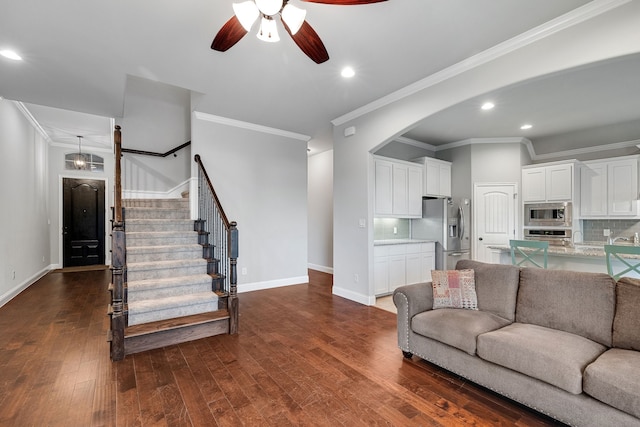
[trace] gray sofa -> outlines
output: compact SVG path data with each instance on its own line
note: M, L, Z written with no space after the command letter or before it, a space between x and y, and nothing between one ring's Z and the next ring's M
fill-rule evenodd
M394 291L393 298L398 314L398 343L406 358L417 356L567 424L578 426L640 426L640 281L625 278L617 282L605 274L524 268L465 260L458 262L456 269L474 269L478 310L451 308L434 309L431 282L400 287Z

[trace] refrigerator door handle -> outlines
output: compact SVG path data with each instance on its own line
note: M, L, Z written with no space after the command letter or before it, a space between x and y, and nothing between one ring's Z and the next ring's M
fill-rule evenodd
M462 241L463 235L464 237L465 226L465 222L464 211L461 205L457 208L459 209L460 219L460 228L459 237Z

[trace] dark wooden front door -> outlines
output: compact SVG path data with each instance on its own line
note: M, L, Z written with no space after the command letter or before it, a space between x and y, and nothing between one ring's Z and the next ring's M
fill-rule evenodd
M63 267L95 265L105 265L105 222L104 181L87 179L63 178Z

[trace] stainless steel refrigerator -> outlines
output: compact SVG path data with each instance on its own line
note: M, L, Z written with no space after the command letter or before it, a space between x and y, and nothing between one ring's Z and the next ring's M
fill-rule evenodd
M411 227L412 239L436 240L436 269L441 270L454 269L458 260L470 258L470 199L444 198L423 198L422 205L422 219L415 219L411 221Z

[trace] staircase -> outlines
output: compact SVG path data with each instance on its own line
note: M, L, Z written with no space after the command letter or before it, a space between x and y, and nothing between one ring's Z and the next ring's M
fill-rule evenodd
M194 221L189 219L189 199L132 199L123 201L126 221L126 308L127 326L124 337L126 355L163 346L228 332L229 328L225 294L220 283L223 278L217 274L216 260L203 259L203 245L199 243L199 233L194 230Z

